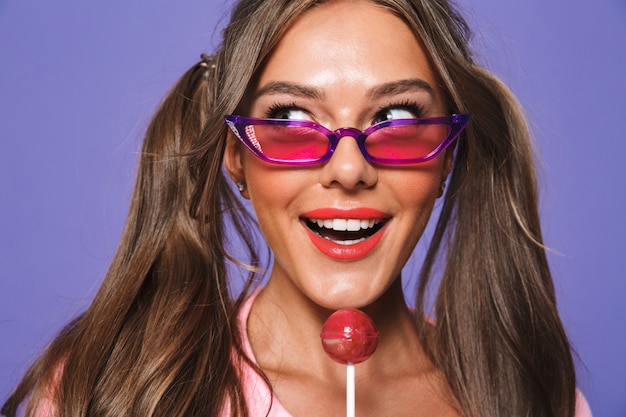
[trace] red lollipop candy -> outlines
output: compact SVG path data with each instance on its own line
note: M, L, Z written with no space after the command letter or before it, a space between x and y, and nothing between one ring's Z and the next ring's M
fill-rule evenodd
M373 320L366 314L357 309L349 308L335 311L325 322L321 333L322 344L325 351L334 361L343 364L357 364L366 360L373 354L377 347L379 334L375 327Z

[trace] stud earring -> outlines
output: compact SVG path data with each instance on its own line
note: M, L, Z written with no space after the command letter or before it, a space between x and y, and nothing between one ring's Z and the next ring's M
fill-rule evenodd
M237 182L237 184L236 184L239 191L239 192L243 192L246 188L246 184L243 182Z
M441 180L443 181L441 182L438 194L438 198L443 196L445 190L446 184L445 180Z

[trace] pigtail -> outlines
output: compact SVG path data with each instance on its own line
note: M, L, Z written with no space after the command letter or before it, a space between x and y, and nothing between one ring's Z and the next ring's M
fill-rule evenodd
M27 415L40 415L43 408L59 415L85 416L89 415L216 416L229 409L232 416L248 416L239 371L243 362L253 366L243 353L236 315L254 282L259 264L251 231L253 220L226 180L221 163L228 133L222 116L235 110L241 103L249 82L271 47L288 25L306 6L296 1L284 8L276 8L269 2L259 2L261 17L249 18L252 12L243 2L234 9L231 23L224 30L224 44L214 56L203 55L200 61L184 74L164 100L148 128L141 153L138 174L127 220L118 249L101 287L89 309L59 335L31 368L3 408L3 413L13 417L21 403L28 397ZM227 262L246 267L251 271L236 301L230 297ZM226 249L230 241L224 233L227 221L231 224L249 257L247 264L237 260Z
M40 414L42 406L60 415L85 416L172 416L217 415L228 404L236 415L246 412L232 347L240 343L234 320L235 307L229 295L223 244L223 203L230 191L220 168L226 134L217 127L214 108L218 64L215 58L204 55L201 61L184 74L160 106L147 131L142 150L136 184L126 225L118 249L103 283L90 308L62 332L32 368L1 411L6 415L14 416L20 403L30 394L26 415ZM201 201L208 195L209 207L205 209Z
M445 250L445 265L435 304L437 323L431 343L431 351L436 362L442 368L461 407L468 416L573 416L575 403L575 375L570 346L558 314L555 293L543 243L537 206L538 196L533 152L527 126L520 105L509 90L486 70L474 67L466 79L458 79L465 90L462 108L472 114L472 122L459 142L455 164L438 224L422 271L418 302L423 307L428 279L435 268L437 254Z
M449 112L469 113L473 117L457 143L455 162L435 231L420 274L416 306L418 311L425 311L428 291L433 275L441 276L434 307L437 324L434 329L422 322L420 326L421 335L433 360L443 372L462 413L468 417L509 416L573 416L575 404L575 371L570 346L557 310L555 293L543 243L538 208L538 195L534 153L528 127L520 105L508 88L489 72L475 65L468 47L471 37L468 27L448 1L414 1L415 10L403 10L408 22L416 22L415 31L422 39L430 55L444 91Z

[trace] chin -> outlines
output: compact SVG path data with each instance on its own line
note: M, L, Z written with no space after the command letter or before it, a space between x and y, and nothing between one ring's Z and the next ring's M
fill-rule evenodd
M327 287L317 292L316 296L311 298L315 303L324 308L330 310L336 310L344 308L353 308L362 309L380 300L385 293L384 287L378 290L371 288L368 289L361 286L356 287L352 285L344 285L330 288Z

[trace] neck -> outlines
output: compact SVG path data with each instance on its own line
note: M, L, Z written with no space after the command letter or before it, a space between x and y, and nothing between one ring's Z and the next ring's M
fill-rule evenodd
M322 307L314 303L303 294L272 283L271 278L267 286L260 292L252 307L248 322L248 336L259 366L267 373L275 374L294 373L317 373L319 378L342 381L345 377L345 367L334 362L323 351L320 338L320 332L324 322L333 311ZM374 302L362 308L373 319L380 334L378 349L372 357L359 366L361 373L366 374L401 372L415 368L416 364L424 363L425 359L415 328L414 319L405 302L399 276L386 292Z

